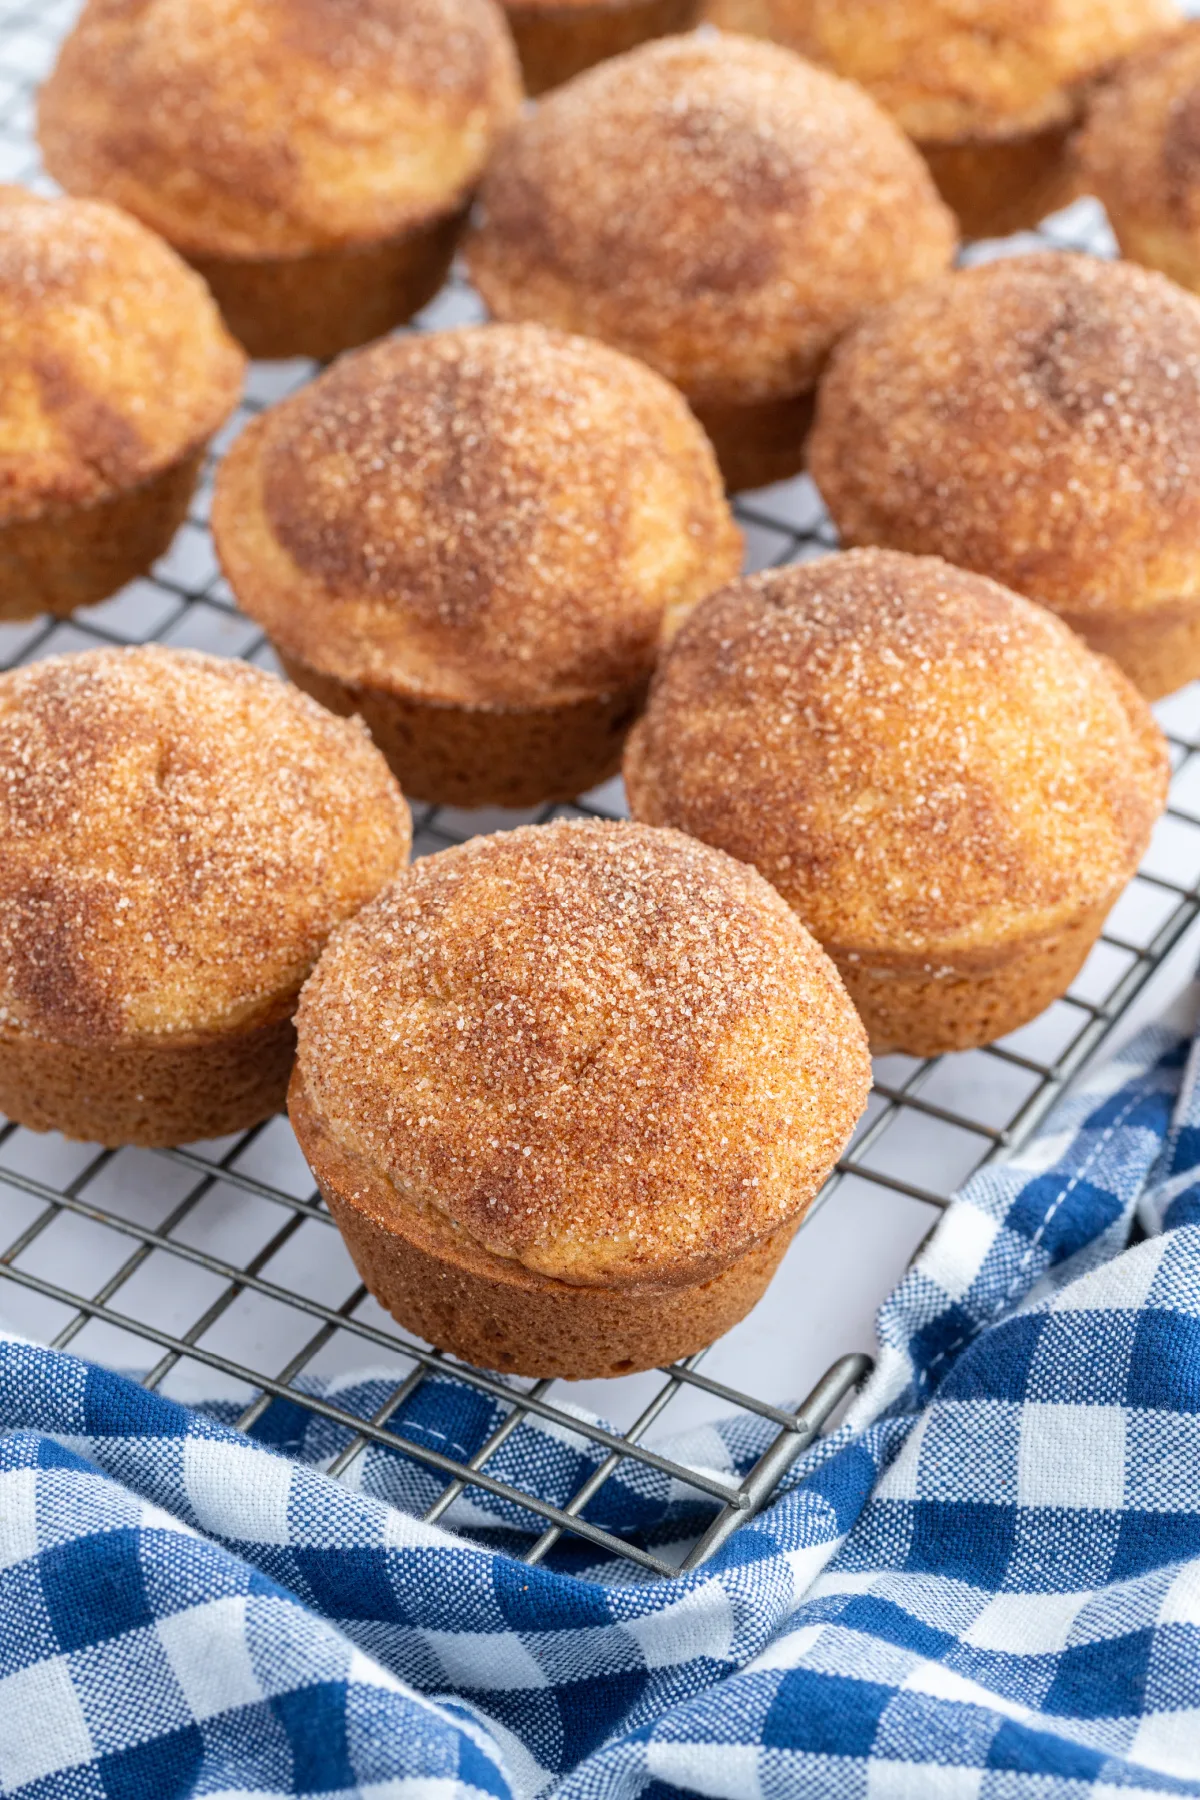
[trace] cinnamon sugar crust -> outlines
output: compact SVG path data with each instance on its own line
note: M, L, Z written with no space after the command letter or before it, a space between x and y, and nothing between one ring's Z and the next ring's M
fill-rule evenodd
M503 320L529 319L598 337L649 362L699 402L766 400L811 388L832 343L862 312L946 268L954 250L954 225L920 159L901 134L857 87L843 83L773 45L712 33L663 39L601 64L549 96L501 144L482 185L482 220L468 240L467 255L474 280L493 314Z
M772 39L862 85L911 137L926 145L1006 138L1066 123L1076 115L1079 88L1103 67L1179 20L1176 0L970 0L825 0L708 0L704 15L719 27Z
M0 525L35 518L48 511L95 503L140 483L191 457L232 411L241 389L245 359L225 330L204 284L169 248L135 221L108 204L68 199L48 201L15 187L0 187Z
M240 602L289 657L340 681L468 707L558 705L626 689L649 677L665 616L680 613L738 569L742 548L708 443L680 396L655 374L599 344L531 326L495 326L386 341L350 357L248 427L222 465L212 517L219 555Z
M1085 124L1076 141L1075 152L1083 186L1102 199L1124 255L1161 270L1188 288L1200 288L1200 23L1193 21L1172 36L1127 59L1093 95Z
M1094 654L1052 614L995 583L932 558L863 549L742 579L713 596L686 621L659 667L648 708L626 748L625 777L634 815L650 823L677 826L759 867L840 964L885 964L893 975L985 973L1025 943L1046 942L1095 913L1094 931L1138 864L1165 801L1169 769L1165 744L1145 703L1115 666Z
M360 724L334 719L297 690L247 665L182 651L132 647L49 658L0 676L0 1024L6 1032L88 1047L264 1024L285 1016L332 928L375 894L406 860L411 840L407 806Z
M809 464L844 541L934 554L986 574L1062 613L1082 631L1200 608L1200 302L1155 272L1080 255L1044 253L1002 260L944 277L876 312L838 347L819 393Z
M866 1101L870 1078L864 1033L831 964L777 894L753 871L683 835L629 824L563 822L478 839L418 862L334 938L300 999L295 1093L302 1095L311 1126L388 1183L398 1236L415 1213L472 1247L552 1279L583 1286L698 1282L718 1273L805 1208L834 1163Z
M70 191L114 199L193 256L281 256L384 239L465 204L499 132L514 120L522 98L515 53L501 13L491 0L89 0L40 96L39 135L47 167Z

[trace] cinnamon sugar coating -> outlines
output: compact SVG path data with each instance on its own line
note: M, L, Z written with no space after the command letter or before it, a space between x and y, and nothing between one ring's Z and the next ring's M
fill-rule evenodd
M811 387L832 343L862 312L946 268L954 249L954 226L915 150L865 95L773 45L712 33L659 40L597 66L548 97L501 144L482 187L483 218L466 248L472 275L492 312L502 320L530 319L595 336L644 359L700 402L749 402L799 393Z
M863 549L746 578L715 594L687 620L659 667L647 711L626 748L625 779L636 817L681 828L759 867L837 960L948 974L952 967L982 972L1023 942L1049 938L1114 898L1134 872L1165 800L1169 768L1165 744L1144 701L1111 663L1095 655L1053 615L993 582L935 559Z
M1189 288L1200 289L1200 22L1192 21L1172 36L1127 59L1095 93L1074 148L1083 186L1102 200L1124 255L1158 269Z
M484 1250L544 1276L584 1286L704 1281L804 1209L834 1163L865 1103L870 1079L864 1033L831 964L779 897L755 872L682 835L629 824L559 823L477 839L418 862L334 938L301 996L296 1083L321 1130L388 1181L399 1234L415 1208Z
M0 1023L9 1031L86 1046L123 1043L145 1034L194 1034L252 1025L290 1003L334 925L350 915L404 865L411 841L407 806L360 724L336 720L284 682L243 664L156 646L52 657L0 676Z
M1005 259L948 276L877 311L838 347L819 393L809 464L845 542L932 553L985 574L1056 609L1087 633L1163 610L1200 610L1200 302L1159 275L1125 264L1054 252Z
M190 254L229 257L280 256L383 239L464 204L498 135L517 115L521 93L515 54L502 14L491 0L133 0L89 0L40 96L39 135L47 167L68 190L114 199Z
M664 616L684 610L737 570L742 549L708 443L679 395L655 374L604 346L531 326L494 326L384 341L348 358L250 426L221 466L213 517L217 547L239 601L287 655L340 680L436 701L475 706L550 705L585 699L643 682L653 666Z
M94 503L154 477L200 448L232 410L240 393L245 359L228 334L202 281L162 242L112 205L68 199L47 201L17 187L0 186L0 524L37 517L43 512Z
M1067 122L1076 115L1079 85L1180 17L1175 0L970 0L796 0L707 0L706 16L719 27L772 39L862 85L911 137L924 144L1007 138Z

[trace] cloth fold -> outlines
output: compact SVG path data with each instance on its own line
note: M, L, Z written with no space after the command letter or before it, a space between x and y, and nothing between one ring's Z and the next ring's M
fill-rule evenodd
M321 1473L348 1433L287 1401L269 1406L251 1438L237 1434L223 1408L188 1409L68 1354L0 1338L0 1792L27 1800L151 1800L198 1795L609 1800L690 1793L736 1800L830 1794L880 1800L1200 1794L1200 1054L1190 1033L1152 1027L1061 1104L1020 1157L980 1172L957 1199L879 1316L880 1365L843 1424L798 1461L781 1495L696 1573L668 1583L564 1545L552 1566L526 1567L509 1554L541 1526L529 1513L477 1492L455 1512L455 1532L417 1522L437 1487L414 1460L372 1445L358 1461L352 1489ZM702 1523L702 1502L634 1464L602 1490L591 1517L660 1545ZM499 1405L439 1376L395 1416L398 1430L469 1456L500 1422ZM488 1467L552 1499L569 1495L602 1453L528 1420ZM672 1456L727 1473L749 1467L772 1428L745 1418L670 1443ZM386 1389L369 1374L327 1388L347 1410L368 1417Z

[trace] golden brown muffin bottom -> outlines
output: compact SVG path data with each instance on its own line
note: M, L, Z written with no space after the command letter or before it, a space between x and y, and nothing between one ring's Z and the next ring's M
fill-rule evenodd
M287 258L241 259L191 256L188 260L207 281L229 328L251 357L268 359L304 356L323 361L376 338L409 319L433 298L445 281L466 216L466 208L460 208L376 244L344 247Z
M1017 947L998 966L974 971L966 968L942 975L852 961L837 950L830 951L867 1031L873 1056L899 1052L925 1057L986 1045L1028 1023L1064 994L1088 956L1118 895L1116 890L1099 905L1088 909L1062 930Z
M31 619L44 611L65 616L78 607L100 602L146 571L167 549L186 516L203 456L203 449L192 451L146 481L90 505L48 511L31 519L15 520L0 526L0 620Z
M518 2L504 6L517 48L527 93L533 97L564 82L597 63L624 52L649 39L690 29L698 9L698 0L597 0L590 4L540 4L535 0L523 5Z
M999 140L979 140L950 144L918 144L943 198L958 218L965 238L1002 237L1037 225L1043 218L1067 205L1080 191L1068 146L1073 125L1063 125Z
M1200 294L1200 245L1189 230L1182 228L1173 230L1154 221L1146 221L1120 209L1112 196L1103 201L1123 258L1162 272L1179 285ZM1088 176L1081 175L1081 186L1087 191Z
M806 445L813 418L815 393L811 391L774 400L744 403L718 402L688 403L711 441L728 492L735 492L762 487L788 479L804 471Z
M536 708L468 707L420 699L361 684L350 685L314 669L275 646L291 681L340 716L360 715L409 799L472 808L488 806L523 807L572 798L618 773L625 738L644 702L648 680L612 694L561 705Z
M494 1256L446 1224L402 1204L386 1180L336 1143L309 1101L298 1069L289 1089L289 1113L297 1138L365 1285L400 1324L436 1346L483 1367L534 1377L603 1378L668 1364L705 1347L743 1318L762 1296L804 1215L789 1220L714 1277L689 1285L652 1284L619 1288L576 1286L541 1275L510 1259Z
M1148 701L1165 697L1200 676L1200 598L1119 616L1073 613L1055 608L1061 618L1097 651L1114 660Z
M114 1147L129 1144L156 1148L221 1136L249 1128L283 1109L295 1050L294 1006L295 993L257 1022L216 1033L146 1036L114 1044L80 1045L36 1037L20 1031L0 1030L0 1113L36 1131L57 1130L67 1137Z

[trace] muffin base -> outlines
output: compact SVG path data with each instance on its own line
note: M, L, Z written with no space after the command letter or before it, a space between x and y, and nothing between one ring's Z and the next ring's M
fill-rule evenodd
M439 1348L485 1368L534 1377L603 1378L666 1365L705 1347L744 1317L762 1295L798 1227L801 1213L711 1279L682 1286L583 1287L541 1276L513 1260L492 1255L444 1221L402 1204L386 1180L336 1143L311 1106L298 1070L289 1088L289 1114L299 1142L365 1286L402 1326Z
M1078 183L1069 151L1072 124L997 140L972 140L948 144L918 144L942 197L957 216L964 236L969 239L1000 237L1036 226L1043 218L1065 206L1078 195Z
M896 1052L925 1057L986 1045L1028 1023L1064 994L1087 957L1117 896L1113 894L1057 933L1015 948L1001 966L977 971L965 969L941 976L850 961L844 953L829 949L868 1033L873 1056Z
M1194 292L1200 292L1200 237L1185 229L1172 228L1157 220L1143 220L1123 211L1111 196L1101 196L1122 256L1126 260L1136 262L1165 274L1178 284ZM1081 187L1088 192L1086 173L1081 179Z
M190 263L206 280L230 330L252 358L267 359L302 356L324 361L383 335L410 318L433 298L445 281L466 216L466 208L458 208L382 242L344 247L290 257L251 259L188 256Z
M245 1027L213 1034L147 1036L107 1045L81 1045L34 1037L21 1031L0 1031L0 1113L25 1126L107 1146L166 1147L242 1131L283 1109L295 1050L292 995L285 1011Z
M527 807L574 797L618 773L625 738L644 701L648 683L576 703L538 708L469 707L422 700L366 685L350 685L316 670L276 647L282 665L293 682L337 715L360 715L408 798L463 807Z
M746 403L717 402L688 404L711 441L728 492L762 487L792 478L805 468L807 441L813 418L815 395L812 391L779 399Z
M1115 661L1146 699L1154 702L1200 677L1200 599L1188 603L1109 618L1094 614L1074 614L1060 611L1059 616L1095 650Z
M697 0L603 0L590 4L507 4L504 9L515 41L527 93L533 97L564 82L597 63L631 49L649 39L687 30L693 25L698 9Z
M203 449L192 451L150 479L90 505L49 511L30 519L12 521L0 527L0 621L30 619L46 612L64 617L79 607L100 602L149 569L167 549L186 516L203 456Z

